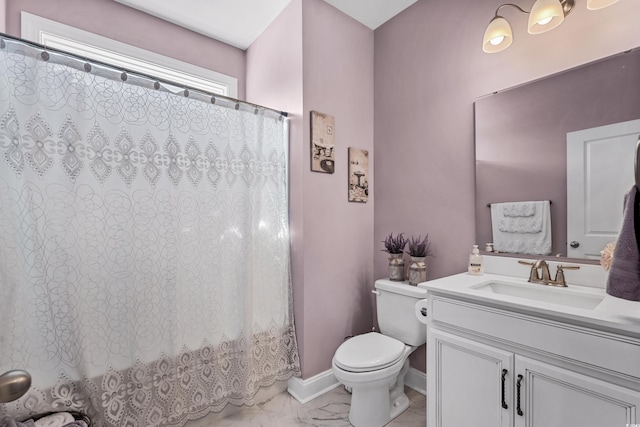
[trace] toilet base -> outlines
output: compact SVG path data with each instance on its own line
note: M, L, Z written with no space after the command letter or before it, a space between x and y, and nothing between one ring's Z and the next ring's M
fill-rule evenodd
M406 359L397 377L366 384L362 384L352 389L351 405L349 415L349 421L355 427L381 427L387 424L405 411L409 406L409 400L404 391L404 378L409 368L409 360ZM371 404L375 401L375 405Z
M400 396L393 402L390 413L390 417L389 422L394 419L408 409L409 405L409 400L406 394L403 392L401 396Z

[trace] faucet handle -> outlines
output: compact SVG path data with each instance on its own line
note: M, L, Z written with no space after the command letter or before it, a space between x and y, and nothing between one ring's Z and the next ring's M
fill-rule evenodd
M536 266L536 264L537 263L520 260L518 260L518 263L525 265L531 266L530 275L529 279L528 280L529 282L536 283L540 281L540 278L538 274L538 270Z
M560 264L557 266L556 275L554 281L558 287L559 286L566 287L566 282L564 274L564 269L571 270L576 270L580 269L580 266L564 265Z
M572 270L576 270L580 269L580 266L572 265L564 265L560 264L557 266L559 269Z

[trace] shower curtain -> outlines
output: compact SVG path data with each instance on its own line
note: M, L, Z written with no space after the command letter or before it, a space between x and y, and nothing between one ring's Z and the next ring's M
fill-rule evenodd
M0 406L0 413L19 419L41 412L72 410L88 414L96 426L179 426L229 405L251 404L258 388L300 374L292 317L288 225L288 133L286 120L276 112L227 99L183 90L145 78L10 39L0 41L0 304L0 372L18 368L30 371L34 384L23 398Z

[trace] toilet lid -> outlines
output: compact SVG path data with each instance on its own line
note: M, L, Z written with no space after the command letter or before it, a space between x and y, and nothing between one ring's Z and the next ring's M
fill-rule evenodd
M334 360L337 366L347 371L354 372L370 371L384 368L392 364L402 357L405 348L405 344L393 338L374 332L353 337L342 344L335 353Z

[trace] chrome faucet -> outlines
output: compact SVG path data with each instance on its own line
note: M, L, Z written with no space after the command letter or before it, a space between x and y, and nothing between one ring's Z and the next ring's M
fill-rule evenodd
M530 262L521 260L517 261L522 264L531 266L528 282L535 283L539 283L545 285L563 287L567 287L564 272L565 269L576 270L580 268L579 266L559 265L557 267L556 274L554 280L551 280L550 276L549 265L544 259L540 259L534 262ZM541 270L541 276L537 271Z

